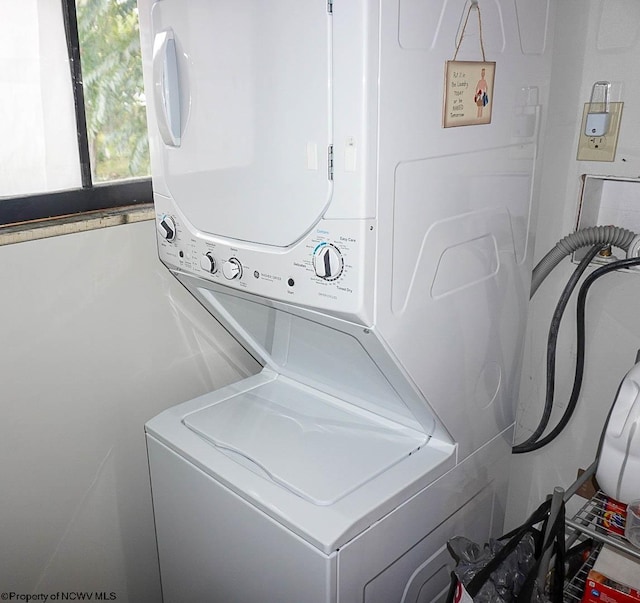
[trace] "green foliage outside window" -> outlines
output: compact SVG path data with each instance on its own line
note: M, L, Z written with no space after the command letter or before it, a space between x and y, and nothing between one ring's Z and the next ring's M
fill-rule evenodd
M150 172L145 105L136 0L76 0L87 125L93 178L96 182L148 176Z

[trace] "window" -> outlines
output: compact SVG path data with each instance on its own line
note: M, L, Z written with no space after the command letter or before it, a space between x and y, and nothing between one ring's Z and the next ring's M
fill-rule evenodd
M0 225L148 202L152 200L146 129L145 99L143 89L136 2L132 0L0 0L0 17L7 26L0 42L0 111L4 144L0 144Z

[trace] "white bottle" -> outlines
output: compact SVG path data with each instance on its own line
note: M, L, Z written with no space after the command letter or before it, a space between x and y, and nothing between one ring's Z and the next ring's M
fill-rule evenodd
M640 498L640 362L627 373L621 384L608 420L601 448L596 476L598 483L606 495L622 503L627 503Z

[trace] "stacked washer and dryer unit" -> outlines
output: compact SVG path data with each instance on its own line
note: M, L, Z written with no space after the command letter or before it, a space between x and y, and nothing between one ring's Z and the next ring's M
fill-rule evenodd
M469 6L464 0L188 0L139 0L160 259L182 284L224 325L263 366L261 373L165 411L146 425L161 578L165 602L384 603L440 600L447 591L451 562L445 544L456 533L483 541L501 531L531 265L531 218L540 117L549 77L548 28L552 1L481 0L483 50L496 65L491 124L441 128L444 65L453 56ZM457 60L479 60L479 30L473 7Z

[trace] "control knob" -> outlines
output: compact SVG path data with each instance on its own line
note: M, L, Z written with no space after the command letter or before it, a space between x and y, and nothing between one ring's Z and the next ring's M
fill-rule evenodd
M215 259L211 253L207 252L201 256L200 261L200 265L203 270L207 272L212 274L217 271L217 264Z
M170 216L164 215L159 221L157 227L158 232L163 239L169 242L175 241L176 235L176 226L174 220Z
M332 244L323 243L315 249L313 259L313 264L316 275L321 278L328 281L336 280L342 274L344 267L344 261L340 250Z
M234 258L231 258L222 263L222 271L225 278L229 280L239 279L242 275L242 265L238 259Z

